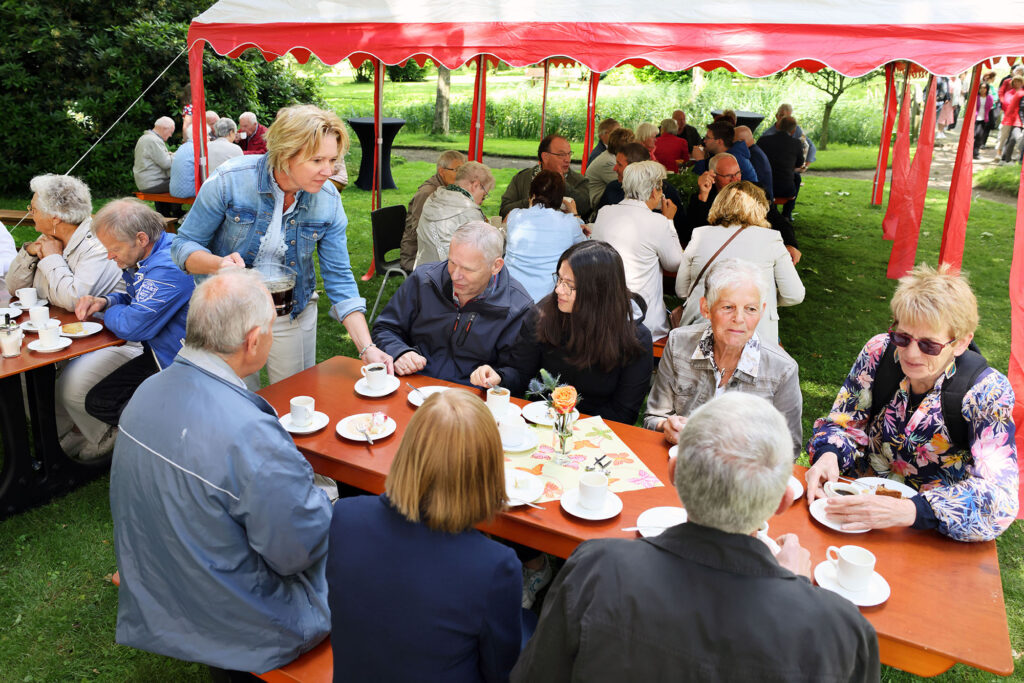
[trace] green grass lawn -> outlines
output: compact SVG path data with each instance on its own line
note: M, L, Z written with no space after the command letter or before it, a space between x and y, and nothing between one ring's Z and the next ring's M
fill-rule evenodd
M974 177L974 188L1001 193L1013 197L1017 197L1021 175L1021 165L1012 163L1007 165L986 168L976 173Z
M3 522L0 540L0 660L0 681L103 680L115 681L206 680L203 668L115 645L116 590L106 578L116 569L107 489L106 476L53 503ZM804 257L798 267L808 292L801 305L781 310L780 332L786 348L799 363L804 401L804 431L808 435L812 420L828 410L861 345L872 335L885 330L889 322L888 301L895 285L884 277L890 246L879 238L883 210L867 206L871 182L805 176L795 221ZM977 342L992 364L1005 373L1009 354L1009 309L1007 289L1014 220L1013 208L979 199L973 204L967 239L965 268L970 272L982 312ZM1024 528L1018 521L997 541L1013 651L1024 652ZM372 303L382 280L358 281L370 262L369 193L351 187L342 194L349 220L349 246L360 291ZM936 262L946 196L943 192L928 193L917 260ZM392 171L399 189L384 191L384 205L406 203L421 182L434 172L432 164L416 162L397 164ZM327 318L327 300L321 297L317 360L340 354L355 356L355 351L342 326ZM935 679L944 683L993 681L993 675L960 666ZM916 677L885 667L883 681L914 681ZM494 192L483 207L489 216L497 212L501 192ZM0 199L1 208L24 208L27 197ZM497 188L504 188L515 171L496 170ZM16 233L19 242L33 233L23 228ZM400 283L391 280L385 295L390 296ZM955 628L956 624L940 624L937 628ZM1024 664L1021 657L1015 658L1019 670ZM938 594L935 599L958 599Z

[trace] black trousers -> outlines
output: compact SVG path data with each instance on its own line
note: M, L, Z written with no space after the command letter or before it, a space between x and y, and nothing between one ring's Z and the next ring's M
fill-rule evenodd
M85 408L90 415L112 426L117 426L122 412L137 388L144 380L160 371L151 350L147 348L141 355L123 364L94 386L86 395Z

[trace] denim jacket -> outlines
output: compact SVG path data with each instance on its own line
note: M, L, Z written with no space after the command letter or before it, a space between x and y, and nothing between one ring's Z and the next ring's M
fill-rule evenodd
M273 213L274 199L271 190L272 177L266 155L247 155L226 161L202 186L171 247L171 255L175 263L184 270L186 261L192 253L202 250L221 256L239 252L247 266L252 266ZM353 312L366 310L365 301L360 295L351 269L346 236L347 219L336 188L328 182L318 193L297 192L295 209L285 216L286 265L297 271L292 318L301 313L315 290L316 280L313 253L316 247L326 292L331 302L331 316L340 321Z

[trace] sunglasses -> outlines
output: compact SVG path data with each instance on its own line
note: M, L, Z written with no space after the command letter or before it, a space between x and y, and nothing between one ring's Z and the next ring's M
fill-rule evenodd
M891 340L898 348L905 348L909 346L911 342L916 342L918 347L922 353L931 356L937 356L942 352L943 348L957 341L956 338L945 343L941 343L929 340L917 339L905 333L889 329L889 335Z

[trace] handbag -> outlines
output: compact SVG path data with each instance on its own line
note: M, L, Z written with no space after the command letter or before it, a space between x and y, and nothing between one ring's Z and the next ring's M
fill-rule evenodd
M716 259L739 234L743 232L748 226L744 225L725 241L714 253L704 265L693 280L685 298L682 304L671 311L670 316L670 323L672 328L678 327L681 320L683 310L687 301L704 274Z

